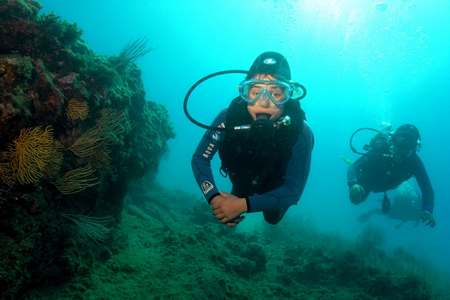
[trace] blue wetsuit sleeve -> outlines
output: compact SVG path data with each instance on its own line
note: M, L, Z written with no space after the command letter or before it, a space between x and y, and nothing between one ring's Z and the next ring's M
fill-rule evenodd
M201 190L205 198L208 202L219 193L219 191L216 186L212 172L211 165L211 161L218 149L221 137L222 131L216 130L207 130L200 141L192 157L191 165L195 179ZM224 110L216 117L211 126L216 127L223 127L224 125L226 114L226 110Z
M432 213L434 208L434 192L430 180L423 163L421 159L416 154L415 164L415 168L414 175L421 190L422 200L422 209L428 211Z
M281 208L286 209L290 206L297 203L302 194L309 174L311 161L311 154L314 143L314 137L312 131L306 123L293 148L291 157L287 169L283 185L271 191L260 194L256 194L247 198L247 212L255 212Z

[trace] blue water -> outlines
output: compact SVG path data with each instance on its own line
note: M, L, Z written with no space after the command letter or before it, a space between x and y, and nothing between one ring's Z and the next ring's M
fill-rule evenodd
M316 138L310 179L299 205L290 209L289 216L303 216L322 229L351 237L357 236L362 227L356 218L362 213L379 204L379 194L357 208L349 203L345 181L346 165L340 157L356 158L349 150L348 139L353 130L359 127L378 127L383 120L397 126L406 122L416 124L421 131L423 144L420 154L430 175L436 196L435 216L438 224L435 229L407 225L395 230L396 222L379 218L374 221L385 231L390 247L402 246L450 271L448 252L450 248L450 135L449 131L450 101L450 0L423 1L413 0L369 1L352 0L246 1L193 0L189 1L167 0L92 1L82 0L43 0L44 12L52 11L69 21L78 23L84 32L83 36L88 45L99 54L116 55L126 43L133 39L147 36L154 51L137 61L141 69L148 99L164 104L168 108L177 136L170 144L169 152L161 163L158 181L167 187L186 190L201 196L192 176L190 165L191 156L203 131L188 122L182 111L182 101L187 89L199 78L212 72L228 69L248 69L254 58L263 51L274 50L286 56L291 65L293 78L308 87L308 97L301 102ZM236 94L236 87L241 77L236 75L216 79L201 87L193 96L190 106L191 112L200 120L208 123ZM256 214L240 226L246 230L260 223L262 218ZM229 184L216 173L217 180L222 190L228 190Z

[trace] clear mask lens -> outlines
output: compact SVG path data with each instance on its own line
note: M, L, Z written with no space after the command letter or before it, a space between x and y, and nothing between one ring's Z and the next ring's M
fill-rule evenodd
M254 103L259 100L269 100L276 105L281 105L289 100L293 92L291 86L287 83L282 81L260 80L249 80L241 83L239 87L240 95L243 99L249 103Z

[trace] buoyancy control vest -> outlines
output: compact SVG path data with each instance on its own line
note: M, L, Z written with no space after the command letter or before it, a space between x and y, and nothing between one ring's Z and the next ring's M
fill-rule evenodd
M298 101L292 101L285 104L283 112L280 119L288 115L291 120L290 124L281 126L272 127L268 130L261 131L249 129L247 130L235 130L234 128L254 122L247 109L247 103L238 97L231 102L226 114L225 129L226 129L219 147L219 153L222 163L221 170L224 174L229 176L233 186L233 193L239 196L248 196L256 193L260 194L271 190L281 185L292 153L292 149L303 129L305 117L303 110L301 109Z

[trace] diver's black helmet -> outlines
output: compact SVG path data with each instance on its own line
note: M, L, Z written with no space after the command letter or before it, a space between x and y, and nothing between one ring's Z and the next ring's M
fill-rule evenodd
M285 57L279 53L271 51L269 51L261 54L257 57L251 66L248 73L246 80L250 79L257 74L268 74L272 75L278 79L288 81L291 79L291 74L289 65Z
M392 142L395 147L403 152L413 151L415 152L420 144L420 134L418 130L414 125L408 124L404 124L397 128L397 129L392 136Z

